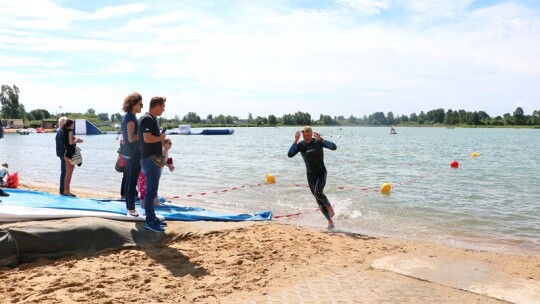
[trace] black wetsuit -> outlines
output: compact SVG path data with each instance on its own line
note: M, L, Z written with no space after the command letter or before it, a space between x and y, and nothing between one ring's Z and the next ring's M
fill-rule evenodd
M324 158L323 147L332 150L336 150L337 146L333 143L326 140L320 141L314 138L309 144L303 141L296 144L293 143L288 152L288 157L291 158L295 156L299 151L304 159L307 173L307 178L310 189L316 200L324 216L329 220L330 218L327 208L330 204L327 197L323 192L326 182L327 171L324 162Z

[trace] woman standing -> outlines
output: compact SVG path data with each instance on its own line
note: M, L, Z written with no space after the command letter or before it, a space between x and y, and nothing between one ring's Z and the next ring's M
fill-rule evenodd
M136 114L140 113L143 106L142 97L138 92L133 92L124 99L123 110L126 114L123 118L121 126L124 143L121 148L121 155L125 160L127 164L127 180L124 193L126 201L127 215L138 217L139 215L135 208L135 201L137 180L141 170L140 159L140 151L138 145L139 138L138 133L138 124Z
M59 195L63 195L64 191L65 181L66 170L65 153L65 149L63 141L63 128L68 117L63 116L58 119L58 129L55 138L56 148L56 152L57 156L60 160L61 167L61 171L59 187Z
M76 195L72 194L70 190L70 185L75 165L71 164L71 159L75 153L76 148L76 143L83 143L82 139L76 138L75 139L73 131L74 121L68 118L62 128L63 138L63 143L65 150L64 158L66 171L64 181L64 190L62 195L76 197Z

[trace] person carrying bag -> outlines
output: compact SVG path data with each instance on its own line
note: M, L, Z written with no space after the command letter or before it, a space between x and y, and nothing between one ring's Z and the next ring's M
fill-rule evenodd
M77 146L75 146L75 152L72 157L70 161L71 164L75 166L76 165L81 166L82 164L82 158L81 149Z
M118 157L115 166L115 170L118 172L122 173L126 171L126 167L127 165L124 159L121 155L118 155Z

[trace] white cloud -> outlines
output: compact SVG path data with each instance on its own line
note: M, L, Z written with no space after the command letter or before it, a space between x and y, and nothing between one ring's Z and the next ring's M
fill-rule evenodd
M21 67L42 68L59 68L65 65L65 63L59 60L47 60L42 58L36 57L17 57L13 57L7 58L0 57L0 67L7 67L5 68L14 67Z
M129 15L135 13L143 12L149 8L146 4L136 3L132 4L113 6L109 6L99 9L95 12L83 18L85 19L92 20L99 20L112 18L122 16Z
M4 27L28 30L30 29L43 30L56 30L69 28L72 21L82 17L84 14L78 11L58 6L54 2L45 0L27 0L11 1L5 0L0 2L0 6L2 15L0 19L0 27Z
M406 8L412 11L417 14L416 18L420 19L429 18L455 18L459 16L463 16L469 6L475 0L405 0L401 1Z
M121 112L121 106L123 98L132 90L109 86L86 85L82 84L75 86L61 86L54 84L49 84L29 78L21 77L14 78L15 84L20 90L20 101L24 104L27 111L35 109L45 109L52 113L61 111L74 113L83 112L90 108L94 108L98 113L109 112L109 114ZM4 78L0 75L0 79Z
M363 14L372 15L376 15L380 14L383 10L387 10L390 6L388 0L336 0L340 3L343 4L346 8L350 8Z
M139 32L141 31L146 32L153 32L157 33L162 26L168 25L172 25L177 24L182 21L185 21L188 14L182 11L175 12L169 12L153 16L142 17L140 18L134 19L127 23L124 30L128 31Z
M120 61L112 62L111 65L99 71L98 72L98 73L105 74L123 74L132 73L136 71L136 66L133 62L122 60Z
M137 89L149 96L164 94L176 101L167 106L167 116L195 111L199 114L248 112L258 115L291 113L305 108L304 103L309 103L314 111L332 115L358 115L378 111L408 114L437 107L466 109L472 105L492 107L494 102L504 103L517 90L520 100L538 100L538 91L530 84L540 78L540 40L538 11L531 11L515 3L506 3L470 12L466 10L469 1L449 1L407 2L415 13L393 22L369 22L356 15L332 7L327 10L275 7L249 2L238 2L224 14L219 7L196 6L161 9L159 0L152 8L141 5L107 7L90 14L54 6L50 9L65 13L65 20L77 35L67 36L58 31L36 30L31 27L8 26L0 28L0 76L21 74L19 78L27 88L34 86L58 94L67 100L80 100L92 103L97 112L118 112L111 100L121 100L125 94ZM370 18L391 9L388 1L342 1L341 4L373 14ZM418 16L428 16L437 22L407 22ZM81 98L88 90L105 98ZM30 74L43 76L41 83L29 80ZM74 16L93 16L93 21L75 20ZM110 25L103 18L121 18ZM146 9L145 17L130 15ZM88 22L97 22L97 27L86 28ZM46 19L46 13L35 18L40 22ZM81 81L76 89L72 87L79 77Z

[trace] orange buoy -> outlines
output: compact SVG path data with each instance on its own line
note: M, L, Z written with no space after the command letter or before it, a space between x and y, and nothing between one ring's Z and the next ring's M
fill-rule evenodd
M450 164L451 168L457 168L459 167L459 163L458 162L454 160L454 162L453 160Z
M266 177L266 183L268 184L272 184L276 182L275 177L271 174L267 174Z
M391 183L384 183L381 187L381 193L384 194L389 194L391 190L392 186Z

